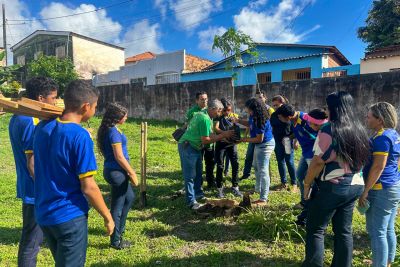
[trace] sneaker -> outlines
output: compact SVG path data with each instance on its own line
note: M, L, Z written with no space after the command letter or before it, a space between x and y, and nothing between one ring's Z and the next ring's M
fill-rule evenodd
M190 209L195 210L197 210L203 206L203 205L200 204L196 202L197 203L192 204L190 207Z
M219 188L217 188L217 198L221 199L225 197L223 190L223 187Z
M280 184L280 185L276 187L276 191L280 191L287 190L287 185L283 183Z
M122 240L116 245L112 245L111 243L110 247L115 249L117 250L121 250L131 247L132 243L131 245L131 242L123 240Z
M243 197L243 194L239 191L239 187L237 185L236 187L232 187L232 192L235 196L239 197Z
M293 193L298 193L299 191L298 186L296 185L292 185L291 190L289 190Z
M198 201L202 201L203 202L207 200L208 199L204 196L206 195L199 195L201 196L196 196L196 200Z
M264 200L259 199L259 200L254 201L253 200L252 205L257 206L265 206L267 202L268 201Z

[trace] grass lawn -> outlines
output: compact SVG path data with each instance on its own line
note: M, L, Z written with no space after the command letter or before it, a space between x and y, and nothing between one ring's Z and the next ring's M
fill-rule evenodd
M148 208L140 209L137 198L127 220L125 239L133 241L133 246L129 249L121 251L110 249L108 238L104 236L103 222L101 217L92 209L89 216L89 243L87 253L87 266L297 266L301 264L304 254L304 244L301 237L305 231L297 228L291 223L297 212L290 208L299 201L299 195L288 192L270 192L270 208L241 215L239 218L201 218L186 207L183 197L173 198L174 193L182 187L182 180L179 157L177 153L177 145L173 142L171 134L175 127L175 122L165 122L149 121L148 186ZM16 266L18 245L22 223L21 214L21 201L15 198L15 178L14 162L8 136L8 124L10 115L0 116L0 266ZM365 218L355 211L354 216L354 266L365 266L362 261L370 258L369 242L365 229ZM136 120L128 120L128 122L120 127L129 139L129 150L132 164L136 170L140 170L139 164L140 122ZM109 188L102 175L102 158L97 154L99 171L96 179L106 199L109 204ZM54 265L50 251L45 246L38 255L38 266L50 266ZM326 262L329 263L332 257L333 240L330 227L326 239ZM272 186L279 184L276 161L272 160ZM251 179L241 183L241 190L252 190L254 183L254 175ZM243 165L246 145L240 143L239 150L241 172ZM90 128L97 129L101 119L95 118L90 121ZM212 197L216 192L207 192L207 197ZM228 180L225 185L231 186ZM295 155L298 160L299 153ZM232 194L227 196L233 198Z

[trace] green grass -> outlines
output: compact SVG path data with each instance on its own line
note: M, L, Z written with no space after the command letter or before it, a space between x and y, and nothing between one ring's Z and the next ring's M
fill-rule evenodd
M297 213L290 208L299 200L299 195L286 192L271 192L270 199L271 207L267 210L256 210L237 218L223 218L203 219L186 208L183 197L173 199L173 194L183 186L177 146L170 135L175 128L175 122L165 122L149 121L148 186L148 208L140 209L137 198L127 220L125 239L134 242L130 249L119 251L108 248L109 240L104 235L102 218L92 209L89 213L89 243L87 253L87 266L299 266L304 256L304 245L301 237L305 231L292 225L292 220ZM15 175L13 158L8 136L8 123L10 116L1 116L0 124L0 266L16 266L18 245L21 228L21 202L15 198ZM370 258L369 244L365 228L365 218L354 211L354 266L363 266L363 260ZM120 127L129 138L129 151L134 169L139 170L140 120L130 120ZM97 154L99 173L96 177L107 203L109 203L109 188L102 176L102 158ZM49 249L44 247L39 254L37 266L51 266L54 264ZM333 243L331 230L329 227L326 242L326 264L331 261ZM279 183L276 162L273 158L272 165L272 186ZM249 179L241 184L241 189L248 190L253 189L254 179ZM242 169L246 145L239 144L239 152ZM101 121L97 118L93 118L90 127L96 129ZM215 192L206 194L211 198ZM297 151L296 160L300 156Z

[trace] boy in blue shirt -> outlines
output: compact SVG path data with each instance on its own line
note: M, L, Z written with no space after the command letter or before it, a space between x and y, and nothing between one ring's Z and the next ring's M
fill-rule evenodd
M9 134L15 162L17 177L17 197L22 200L22 211L23 223L22 232L19 244L18 257L18 266L36 266L37 257L43 238L43 234L35 219L34 204L35 203L34 194L33 153L33 135L34 129L39 120L36 118L20 115L13 115L10 120L9 127ZM54 105L57 95L58 86L54 81L46 77L34 77L27 82L26 87L26 97L35 100L48 104Z
M108 235L111 235L114 229L114 222L101 194L100 190L93 177L96 172L97 168L94 152L93 142L88 131L83 128L79 123L88 121L95 113L99 93L88 83L83 81L73 81L68 86L64 95L65 111L60 118L41 122L35 130L33 146L35 157L35 174L36 178L35 185L35 204L36 218L43 231L55 261L56 266L66 266L77 267L85 265L88 233L87 222L89 206L88 201L100 214L104 218L104 222Z

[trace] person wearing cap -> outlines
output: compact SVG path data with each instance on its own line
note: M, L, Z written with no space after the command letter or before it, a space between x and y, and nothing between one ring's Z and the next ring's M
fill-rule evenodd
M220 117L224 107L220 100L213 100L208 105L206 113L202 112L197 112L190 121L187 130L180 139L178 145L178 149L180 157L185 186L186 202L191 209L196 210L202 206L196 201L205 197L201 187L202 183L202 155L201 150L206 145L214 143L223 139L232 137L234 135L234 131L225 131L217 135L213 134L213 124L212 119Z

